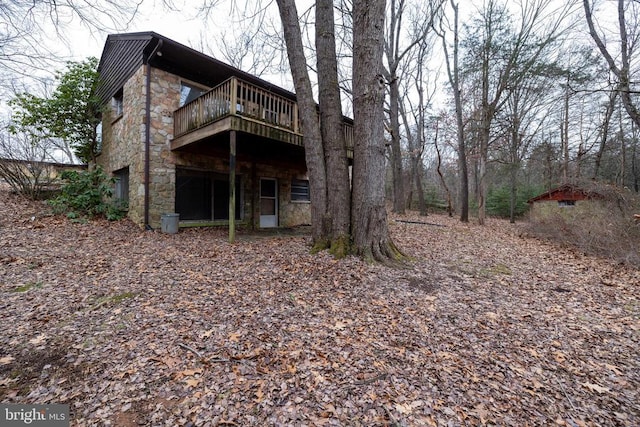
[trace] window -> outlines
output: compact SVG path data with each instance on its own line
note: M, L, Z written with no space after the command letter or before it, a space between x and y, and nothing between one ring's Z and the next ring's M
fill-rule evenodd
M188 83L183 81L181 82L180 101L180 107L194 100L206 92L207 92L207 89L201 87L194 84Z
M558 206L562 207L566 207L575 206L575 200L559 200L558 202Z
M114 96L112 100L112 105L114 112L115 117L117 118L123 115L123 89L120 89Z
M101 154L102 150L102 142L103 138L102 131L103 130L102 126L102 122L99 122L96 126L95 130L96 132L96 154Z
M291 201L306 202L310 201L310 194L309 181L305 180L293 179L291 185Z
M122 202L126 207L129 202L129 167L126 167L113 173L114 177L115 184L114 193L114 197L117 201Z

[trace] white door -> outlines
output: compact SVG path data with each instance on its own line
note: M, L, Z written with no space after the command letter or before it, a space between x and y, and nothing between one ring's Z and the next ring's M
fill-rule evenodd
M277 196L278 198L277 189L277 182L275 179L267 178L260 178L260 228L277 227L278 223L278 219L277 215L278 209Z

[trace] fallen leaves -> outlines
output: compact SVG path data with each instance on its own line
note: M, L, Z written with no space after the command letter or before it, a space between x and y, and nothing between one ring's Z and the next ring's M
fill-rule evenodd
M74 413L73 426L108 425L298 425L425 426L448 425L640 425L638 386L640 309L637 293L640 273L518 235L517 226L489 219L487 227L459 223L446 217L430 216L429 224L392 222L391 231L396 242L414 261L404 270L368 265L353 257L337 261L325 253L310 255L307 237L239 234L238 244L227 244L224 230L182 230L176 235L145 232L127 222L75 224L53 217L40 218L41 228L26 227L21 220L22 210L32 216L39 206L12 209L0 222L0 328L0 396L4 402L70 403ZM13 290L21 284L41 284L21 293ZM0 195L0 204L15 201Z

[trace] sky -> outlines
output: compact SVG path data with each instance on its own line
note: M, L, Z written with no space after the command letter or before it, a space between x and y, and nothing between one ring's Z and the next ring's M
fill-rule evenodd
M161 1L145 0L129 25L121 24L121 28L101 31L94 30L92 31L83 26L76 20L69 24L65 32L69 35L70 43L66 48L70 56L77 60L92 56L100 57L108 33L153 31L184 44L192 46L198 44L201 34L205 34L207 30L205 22L195 16L197 12L193 6L181 5L179 11L166 10Z

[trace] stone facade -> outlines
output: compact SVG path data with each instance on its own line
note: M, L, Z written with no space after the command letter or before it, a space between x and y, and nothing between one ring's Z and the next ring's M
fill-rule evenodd
M145 103L145 78L144 67L141 67L126 83L123 88L123 114L117 117L112 106L103 113L102 128L102 151L98 158L98 163L108 174L129 167L129 217L135 222L141 225L144 221L144 133Z
M225 174L229 173L229 160L227 156L219 157L171 150L170 145L173 135L173 112L179 108L181 83L180 77L156 68L151 68L149 194L149 225L154 228L160 227L162 213L175 212L176 186L176 167ZM146 66L142 66L125 84L123 90L123 115L114 118L113 108L103 114L103 150L97 161L107 173L113 173L129 167L129 217L138 224L144 225L146 85ZM241 223L253 227L259 227L259 178L276 178L278 185L278 214L280 227L288 227L311 223L309 202L291 202L291 179L306 179L306 169L304 165L280 161L277 167L259 159L255 159L251 162L237 161L235 174L240 177L242 187L241 194L242 208Z

